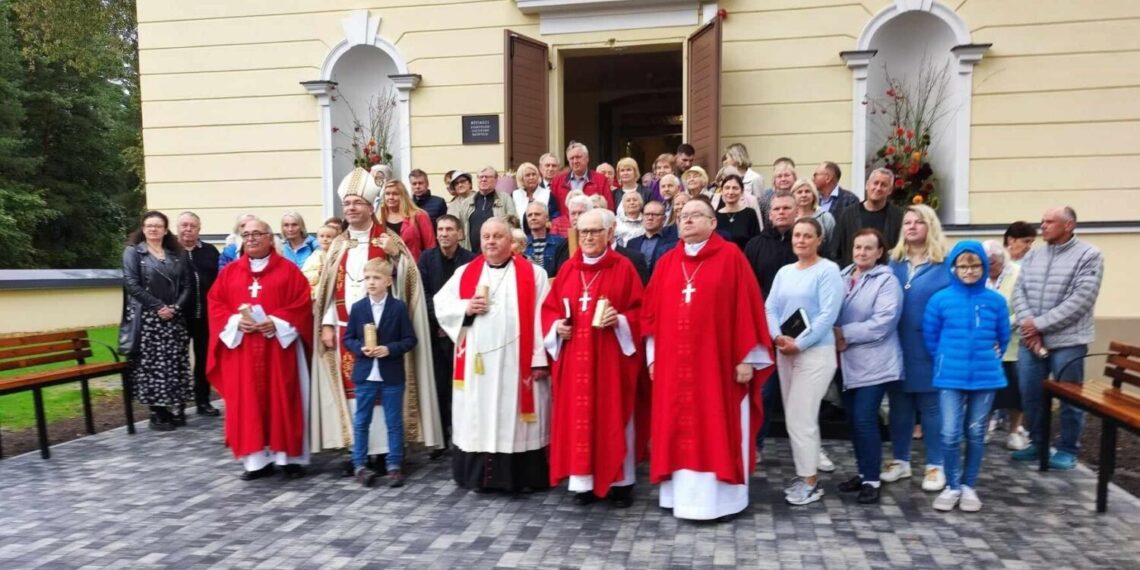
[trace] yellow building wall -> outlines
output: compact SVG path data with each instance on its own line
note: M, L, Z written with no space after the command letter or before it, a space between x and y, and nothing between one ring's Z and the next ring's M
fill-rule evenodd
M317 78L328 52L343 38L342 20L353 10L366 9L382 18L379 35L395 45L421 82L411 96L411 165L429 172L435 192L442 192L442 173L453 168L504 167L504 145L461 145L460 115L504 112L503 29L509 29L551 45L551 144L562 140L560 63L567 53L658 43L681 44L696 26L540 36L537 16L522 15L513 0L141 0L138 7L144 126L149 206L170 211L193 209L202 215L205 233L226 233L236 215L248 210L275 221L284 210L297 209L314 225L321 212L321 153L317 103L298 83ZM1140 110L1140 1L1109 0L1087 3L1060 0L946 1L968 24L974 42L995 44L974 70L970 212L975 223L1005 223L1014 219L1036 220L1047 206L1068 203L1086 220L1140 220ZM745 142L759 171L770 181L770 163L779 156L794 156L806 176L819 161L832 160L850 172L852 128L852 76L837 53L854 48L864 24L892 0L722 0L716 4L728 12L723 28L721 142ZM1110 264L1098 312L1140 317L1140 308L1127 295L1133 272L1122 256L1140 244L1134 234L1089 237L1104 248Z
M0 314L5 315L0 321L0 335L14 333L29 333L71 328L86 328L118 324L121 318L123 290L121 286L65 289L0 289Z

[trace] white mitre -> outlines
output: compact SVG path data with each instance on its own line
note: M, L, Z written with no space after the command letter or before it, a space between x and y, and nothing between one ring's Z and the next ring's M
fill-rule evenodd
M359 167L357 167L345 177L340 184L337 191L339 197L342 201L349 196L358 196L362 198L371 205L380 193L381 189L375 182L369 172Z

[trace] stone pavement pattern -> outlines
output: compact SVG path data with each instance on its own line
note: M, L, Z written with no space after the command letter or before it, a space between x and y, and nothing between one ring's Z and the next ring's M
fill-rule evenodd
M422 452L414 455L407 487L363 489L339 475L340 455L319 454L306 479L239 481L240 467L221 444L221 422L192 416L190 426L167 434L142 430L132 437L121 428L54 447L49 462L32 453L0 462L0 568L405 568L884 568L888 567L1053 568L1140 568L1140 501L1114 488L1106 516L1094 513L1095 476L1086 469L1045 475L1009 461L999 447L990 447L979 486L985 509L980 513L938 513L929 506L933 495L922 492L917 479L886 485L880 506L862 506L833 488L850 474L855 461L846 442L826 443L840 470L824 478L827 494L820 503L794 508L783 502L781 487L794 474L786 441L771 440L765 463L753 479L751 507L730 524L680 522L656 506L656 495L641 473L637 501L631 509L613 510L606 502L578 508L564 489L524 496L478 495L460 490L450 481L448 462L428 462Z

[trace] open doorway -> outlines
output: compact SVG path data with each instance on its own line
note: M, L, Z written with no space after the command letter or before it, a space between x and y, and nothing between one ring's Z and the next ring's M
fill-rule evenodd
M683 68L682 45L676 44L621 51L608 50L603 54L588 51L580 55L566 55L563 64L563 111L565 143L574 140L587 145L591 152L591 163L608 162L613 163L626 156L634 158L644 171L650 168L657 155L674 150L682 141L684 127L682 86Z

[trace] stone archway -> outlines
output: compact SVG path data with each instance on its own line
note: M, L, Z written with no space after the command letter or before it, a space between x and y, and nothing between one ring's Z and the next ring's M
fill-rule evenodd
M335 215L339 201L335 194L336 184L353 169L351 156L334 152L335 148L347 145L348 141L333 134L333 127L351 132L352 122L349 106L359 115L367 115L370 99L390 86L395 89L397 104L395 118L392 168L398 177L405 178L411 163L410 125L410 92L419 84L419 75L409 74L406 61L395 46L379 35L381 17L359 9L341 21L345 37L332 48L322 65L320 79L301 83L309 92L317 97L320 113L322 160L322 201L325 216ZM347 106L333 101L333 97L347 97Z
M969 201L970 132L973 66L981 59L989 44L971 44L968 26L953 10L933 0L897 0L870 19L859 36L857 50L841 53L853 74L853 129L852 190L861 194L867 156L879 140L874 121L868 121L868 108L863 104L869 93L873 96L885 88L884 65L888 66L893 75L914 75L925 55L932 65L949 64L950 75L947 93L947 114L938 130L940 134L932 147L932 164L939 179L941 201L940 217L949 224L965 224L970 222Z

